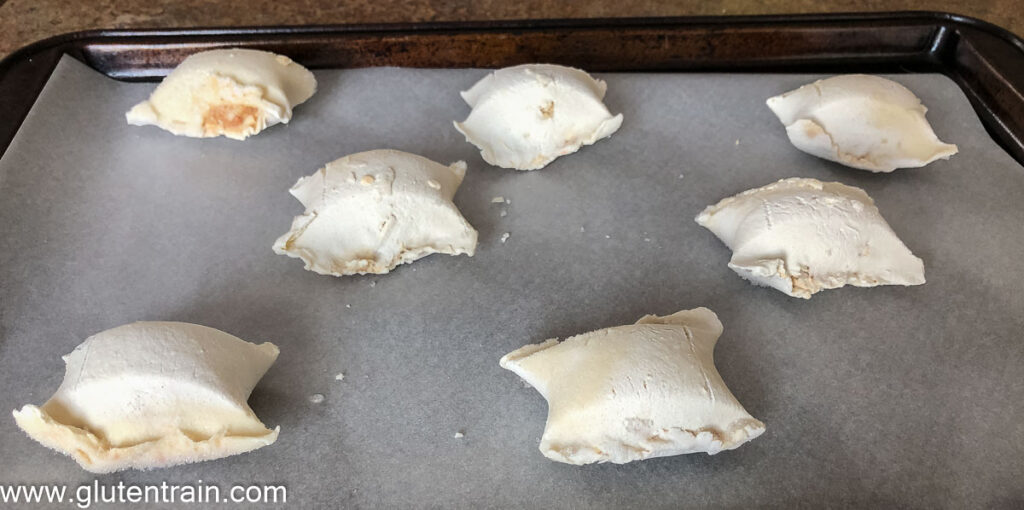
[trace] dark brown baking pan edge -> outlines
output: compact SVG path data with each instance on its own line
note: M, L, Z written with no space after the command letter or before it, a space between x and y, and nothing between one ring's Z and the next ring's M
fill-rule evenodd
M160 30L102 30L66 34L34 43L0 61L0 146L5 151L62 54L68 54L111 77L124 80L153 80L165 75L187 55L204 49L244 46L282 53L311 68L345 68L375 66L494 68L529 62L551 62L584 68L589 71L877 73L940 72L952 78L965 92L992 137L1024 166L1024 41L998 26L967 17L938 12L898 12L894 13L517 21Z

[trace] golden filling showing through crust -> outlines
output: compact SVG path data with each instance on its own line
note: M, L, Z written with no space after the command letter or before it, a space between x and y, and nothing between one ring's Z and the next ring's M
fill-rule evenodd
M260 111L255 105L223 103L210 106L204 115L202 124L204 135L211 136L229 133L239 135L251 134L258 128Z

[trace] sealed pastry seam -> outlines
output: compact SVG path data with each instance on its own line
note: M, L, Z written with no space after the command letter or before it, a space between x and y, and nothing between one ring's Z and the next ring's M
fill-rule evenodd
M222 430L208 437L197 437L179 429L170 430L160 438L127 446L114 446L87 430L57 421L42 409L33 405L27 405L13 412L17 425L35 440L44 446L72 457L82 468L95 473L103 473L131 469L147 469L209 460L248 452L274 443L279 435L280 426L261 435L232 435L228 430Z
M102 473L131 469L149 469L214 459L247 452L276 442L280 428L268 430L245 403L253 387L277 357L278 349L272 344L253 345L214 329L185 323L141 322L114 328L91 337L65 357L66 368L65 379L55 394L42 406L26 405L13 413L18 426L39 443L71 457L88 471Z
M736 447L762 434L765 426L746 412L725 385L714 366L711 352L723 328L713 312L703 307L663 317L647 315L633 325L608 328L569 338L561 342L555 339L517 349L500 359L500 366L516 373L548 401L549 414L540 446L541 452L550 459L576 465L597 462L624 463L648 458L698 452L713 454Z

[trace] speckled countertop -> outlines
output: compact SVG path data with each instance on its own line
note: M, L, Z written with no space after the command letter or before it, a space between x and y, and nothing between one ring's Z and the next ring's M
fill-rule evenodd
M553 18L707 15L730 15L917 10L945 11L972 16L997 24L1018 34L1024 34L1024 7L1019 0L982 0L967 2L960 0L895 0L841 0L824 3L817 0L744 0L702 1L637 0L629 3L618 0L591 0L587 2L551 2L547 0L523 0L515 2L504 0L351 0L347 1L303 0L77 0L0 0L0 56L4 56L29 43L62 33L99 28L164 28L181 27L324 24Z

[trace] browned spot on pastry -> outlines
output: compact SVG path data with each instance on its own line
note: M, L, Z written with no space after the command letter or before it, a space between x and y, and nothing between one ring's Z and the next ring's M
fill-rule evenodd
M210 106L203 118L203 132L208 135L216 135L226 133L240 134L253 132L258 125L259 108L251 105L224 103Z
M820 290L821 286L816 281L814 277L809 273L809 269L805 267L801 267L799 274L794 275L790 275L790 277L795 294L800 295L806 294L808 297Z
M825 133L824 129L816 123L812 122L804 123L804 127L805 135L809 138L814 138L821 135Z
M543 119L548 119L553 117L554 107L554 101L547 101L544 105L540 107L540 112Z
M76 449L76 454L82 459L85 464L92 464L92 460L91 458L84 450L80 449Z

